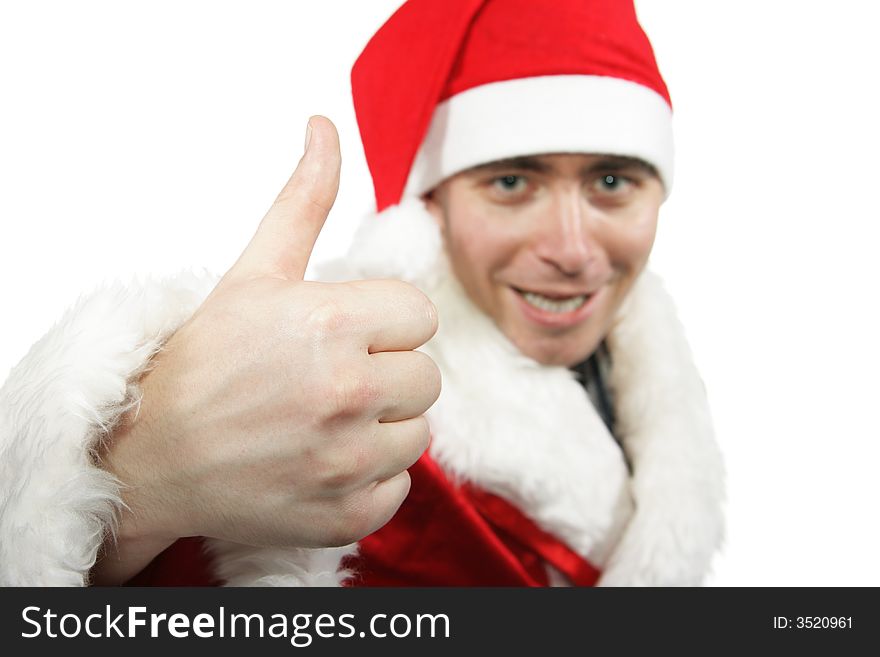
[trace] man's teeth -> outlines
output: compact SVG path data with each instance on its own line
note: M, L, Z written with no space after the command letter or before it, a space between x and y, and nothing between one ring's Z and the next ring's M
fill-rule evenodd
M581 295L564 299L552 299L536 293L530 292L523 292L522 295L529 304L539 309L550 312L559 313L571 312L582 306L586 299L586 295Z

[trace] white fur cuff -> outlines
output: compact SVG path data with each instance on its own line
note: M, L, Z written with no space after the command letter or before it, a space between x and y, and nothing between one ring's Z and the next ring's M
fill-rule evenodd
M105 287L77 302L12 371L0 394L0 585L84 585L120 501L118 486L112 477L94 465L91 451L136 398L134 382L167 337L192 314L215 283L210 277L189 274L165 281L151 281L129 286L118 284Z

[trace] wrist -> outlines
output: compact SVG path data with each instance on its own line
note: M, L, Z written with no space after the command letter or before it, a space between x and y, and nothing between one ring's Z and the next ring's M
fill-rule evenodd
M149 438L149 429L142 416L133 410L125 415L98 454L99 467L114 476L120 485L119 493L122 503L117 516L113 532L107 534L91 574L91 581L96 584L121 584L137 574L157 556L184 534L175 524L176 515L165 510L174 506L167 501L168 492L163 485L162 477L152 474L162 470L147 457L156 447Z
M91 570L89 579L91 584L102 586L123 584L134 577L150 564L155 558L174 543L175 539L152 536L137 537L108 534L97 557L95 564Z

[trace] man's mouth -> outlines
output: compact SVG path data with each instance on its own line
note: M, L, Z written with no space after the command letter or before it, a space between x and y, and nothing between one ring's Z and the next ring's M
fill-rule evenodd
M539 293L518 290L524 300L533 307L547 312L558 313L567 313L575 311L583 305L587 300L588 296L584 294L567 297L558 297L552 298Z
M603 287L591 292L574 290L545 290L541 292L513 287L520 307L526 319L539 325L553 329L565 329L578 325L594 313L603 291Z

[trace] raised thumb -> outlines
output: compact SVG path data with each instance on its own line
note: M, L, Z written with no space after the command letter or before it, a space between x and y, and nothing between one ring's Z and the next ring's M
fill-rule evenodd
M336 197L338 189L341 160L337 130L330 120L321 116L312 116L308 122L305 151L296 169L261 222L254 236L224 280L237 280L266 275L301 280L308 264L313 247Z

